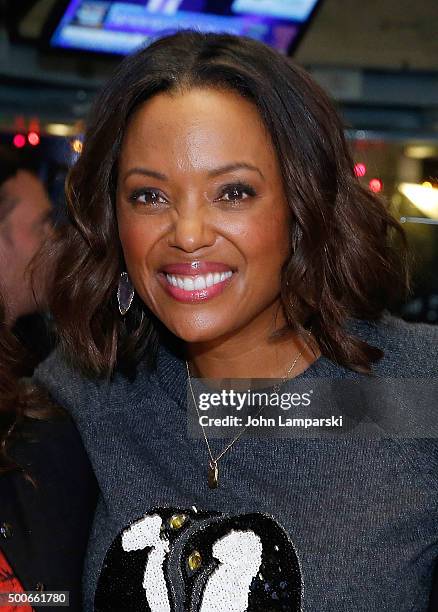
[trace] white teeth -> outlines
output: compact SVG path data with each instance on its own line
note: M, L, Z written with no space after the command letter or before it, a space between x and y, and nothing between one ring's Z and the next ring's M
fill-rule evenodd
M197 290L206 288L206 280L204 277L200 276L198 277L196 277L194 283L194 288Z
M167 282L174 287L178 287L186 291L201 290L219 283L231 277L233 273L231 270L226 272L218 273L209 273L206 275L200 275L195 277L179 276L166 274Z
M187 278L184 278L184 290L186 291L190 291L194 290L194 282L193 278L189 277L185 277Z

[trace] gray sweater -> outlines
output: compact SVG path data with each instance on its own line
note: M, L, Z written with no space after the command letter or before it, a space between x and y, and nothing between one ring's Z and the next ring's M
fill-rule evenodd
M433 568L438 558L438 446L436 438L320 438L242 438L221 460L221 483L218 489L209 489L206 483L207 452L204 440L186 436L186 373L184 363L162 346L159 351L156 371L150 372L141 363L134 383L118 374L111 383L86 380L66 364L56 352L38 368L34 378L48 388L56 400L73 414L102 490L89 545L84 577L85 610L119 610L230 612L289 610L312 612L424 612L428 609ZM372 370L378 378L423 379L426 386L438 377L438 328L423 324L409 324L386 314L377 324L353 319L348 325L353 333L386 352ZM321 378L359 380L362 376L321 357L294 380ZM215 439L211 441L213 453L219 453L226 441Z

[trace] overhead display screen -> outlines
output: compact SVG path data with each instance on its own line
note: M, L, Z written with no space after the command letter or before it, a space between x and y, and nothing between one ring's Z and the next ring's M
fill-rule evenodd
M50 45L54 47L115 54L128 54L151 43L158 36L188 28L209 32L225 32L247 36L263 41L283 53L290 52L315 10L318 0L137 0L112 1L93 0L71 0L64 5L61 15L56 19L50 34Z

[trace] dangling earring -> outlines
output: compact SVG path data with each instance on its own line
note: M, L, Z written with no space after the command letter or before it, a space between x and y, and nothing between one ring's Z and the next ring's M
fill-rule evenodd
M121 272L118 285L117 296L120 314L123 316L127 313L132 303L134 295L134 288L130 280L127 272Z

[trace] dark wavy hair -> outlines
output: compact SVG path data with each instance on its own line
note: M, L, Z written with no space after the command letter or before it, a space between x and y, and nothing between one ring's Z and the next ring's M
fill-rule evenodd
M66 418L66 413L52 401L47 392L29 381L23 381L22 377L29 374L29 364L33 365L32 357L5 323L5 308L3 300L0 294L0 476L5 473L16 470L21 471L24 477L35 484L26 467L18 464L10 453L12 447L19 440L28 439L23 427L26 419L47 420Z
M409 289L406 240L402 227L391 215L385 203L362 186L355 176L341 121L328 97L303 69L263 44L252 39L230 35L183 31L163 38L123 61L94 104L85 137L82 155L70 172L66 185L68 208L72 225L65 239L55 246L55 255L58 259L51 304L64 349L82 370L93 376L109 375L120 362L136 364L143 355L152 365L160 335L160 324L137 297L125 319L119 316L115 299L119 274L125 268L117 229L115 206L117 163L123 136L133 112L145 101L162 92L182 92L192 88L214 88L236 92L256 106L271 136L279 161L292 220L290 231L291 256L282 270L281 296L289 330L304 335L306 322L311 318L313 334L323 355L358 372L370 372L370 364L383 356L382 351L349 334L343 325L348 318L379 319L383 311L406 295Z

